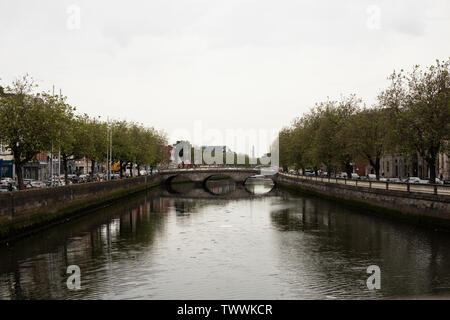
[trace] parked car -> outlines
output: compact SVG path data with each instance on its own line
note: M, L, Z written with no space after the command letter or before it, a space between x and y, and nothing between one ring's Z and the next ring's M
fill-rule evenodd
M367 177L369 181L376 181L377 179L376 180L376 175L374 174L368 174Z
M423 180L418 177L409 177L403 181L406 183L419 184L427 184L429 183L428 180Z
M3 192L8 192L9 190L7 185L1 184L0 187L0 193Z
M438 178L435 179L435 184L443 185L445 183L443 181Z
M355 180L359 180L360 178L359 174L355 173L352 173L351 175L351 179Z
M24 179L24 184L26 189L39 188L43 188L47 187L47 184L45 182L37 180L29 179Z
M44 182L36 180L32 180L29 184L30 184L32 188L44 188L48 186L44 183Z
M305 171L305 176L315 176L315 173L312 171Z
M62 186L66 185L65 180L64 178L60 179L59 179L55 177L54 178L46 182L47 187L48 186L52 186L54 187L58 186ZM72 182L73 181L69 180L69 184L72 184Z
M83 183L90 182L90 175L84 174L78 176L78 181L79 183Z
M338 177L341 178L347 178L347 173L346 172L342 172L338 174Z
M388 180L388 178L382 177L380 177L379 181L383 182L387 182Z
M4 177L0 179L0 184L4 184L7 185L8 183L12 183L13 185L15 184L15 180L9 177Z
M397 183L401 183L402 182L401 179L397 178L389 178L388 181L390 182Z

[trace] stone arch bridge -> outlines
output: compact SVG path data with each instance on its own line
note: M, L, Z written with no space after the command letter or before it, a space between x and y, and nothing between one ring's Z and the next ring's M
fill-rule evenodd
M196 183L200 183L205 184L211 177L216 176L224 176L228 177L232 180L237 183L244 183L249 177L260 174L261 170L253 168L234 168L219 167L215 168L206 168L184 169L162 170L158 173L162 181L167 184L170 184L175 177L184 178Z

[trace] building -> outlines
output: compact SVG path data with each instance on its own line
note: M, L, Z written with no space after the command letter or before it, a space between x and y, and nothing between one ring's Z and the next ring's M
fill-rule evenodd
M68 165L68 169L69 173L74 174L80 175L83 174L90 174L92 170L92 163L89 159L85 158L77 160L70 160ZM101 172L102 170L102 166L100 163L96 164L95 172Z
M13 178L15 177L14 158L11 152L7 149L5 145L0 142L0 177L6 177Z
M381 158L380 167L380 177L392 178L395 177L404 179L403 178L414 176L424 179L429 179L430 175L430 169L426 161L418 155L408 159L401 155L386 155ZM442 176L443 180L450 180L450 170L449 157L444 153L440 153L438 156L438 162L436 168L436 177L440 178Z
M353 167L354 168L354 172L361 176L366 176L369 174L375 174L375 170L371 165L368 159L358 159Z
M48 156L48 152L42 151L36 155L34 159L23 166L22 170L23 174L23 179L28 179L39 180L43 181L49 179L50 175L48 171L48 164L49 159Z
M438 177L441 178L441 176L443 180L450 180L450 160L448 155L444 153L440 153L438 157Z

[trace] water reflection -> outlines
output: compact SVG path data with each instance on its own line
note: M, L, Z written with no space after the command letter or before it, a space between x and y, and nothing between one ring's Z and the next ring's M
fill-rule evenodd
M450 236L444 233L429 231L379 218L365 212L358 212L330 201L293 195L277 189L270 184L257 183L244 186L214 183L211 188L220 194L236 195L230 198L214 196L194 186L181 195L170 194L163 188L122 201L95 213L20 241L7 248L0 248L0 299L90 299L94 298L137 299L286 299L385 298L438 296L448 297L450 290ZM382 290L370 291L365 286L367 267L373 264L380 266L382 274ZM80 266L82 290L71 291L66 288L66 267L74 264Z

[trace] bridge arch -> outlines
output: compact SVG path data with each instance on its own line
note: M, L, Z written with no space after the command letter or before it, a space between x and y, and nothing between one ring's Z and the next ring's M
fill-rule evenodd
M205 178L202 182L202 186L205 191L213 195L218 196L223 196L229 193L232 193L237 187L238 182L233 179L234 178L230 176L225 173L223 174L213 174L206 177ZM221 182L219 181L226 182L232 182L233 186L232 190L228 190L228 192L222 193L218 193L214 191L212 186L208 185L208 182ZM212 180L213 177L222 177L226 179L220 180ZM226 188L226 184L224 182L223 184L219 186L222 187ZM248 192L248 190L245 190L245 187L244 190Z
M242 184L246 182L249 177L256 175L260 173L260 169L250 168L229 168L223 167L221 168L209 168L187 169L165 170L160 172L159 174L163 182L166 186L167 190L173 191L177 192L175 191L172 185L174 179L178 177L182 177L191 181L195 183L201 183L205 190L208 190L206 184L212 177L217 176L225 176L236 183Z
M272 192L276 187L276 181L271 177L267 177L265 178L270 178L270 179L272 183L272 187L266 192L262 194L268 194ZM248 187L250 185L246 183L252 178L250 177L243 182L244 189L251 194L255 194L255 193L249 190Z
M169 193L176 194L180 194L183 193L179 191L174 188L172 184L173 180L181 176L179 174L175 174L168 177L164 180L164 185L166 189ZM195 181L191 181L189 178L185 177L184 178L188 179L190 183L193 183ZM186 182L188 182L187 180Z

